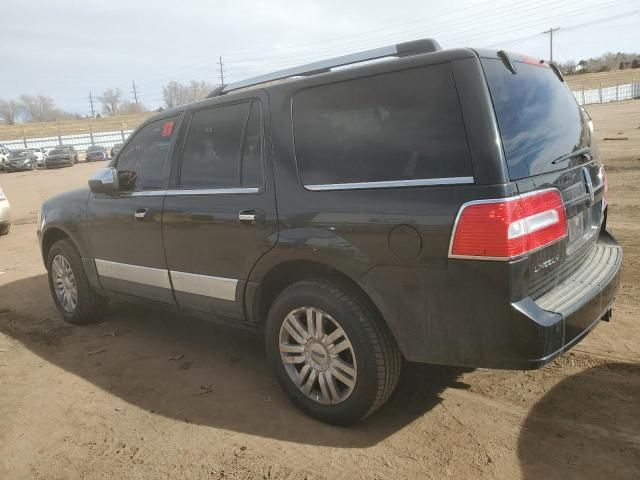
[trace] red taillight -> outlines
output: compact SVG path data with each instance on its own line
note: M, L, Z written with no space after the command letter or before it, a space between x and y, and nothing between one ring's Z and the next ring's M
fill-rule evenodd
M550 189L505 199L475 201L464 204L461 208L452 235L449 256L453 257L508 260L552 243L567 235L566 211L559 190Z

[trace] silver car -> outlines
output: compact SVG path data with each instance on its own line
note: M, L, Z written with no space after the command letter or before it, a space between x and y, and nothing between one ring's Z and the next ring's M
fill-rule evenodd
M11 210L9 202L6 197L2 189L0 187L0 236L8 234L10 229L11 223Z

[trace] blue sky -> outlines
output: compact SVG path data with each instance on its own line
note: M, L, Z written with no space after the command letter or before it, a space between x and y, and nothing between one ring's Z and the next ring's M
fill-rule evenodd
M561 61L596 56L608 51L640 52L640 3L636 0L527 0L394 1L364 0L230 1L184 0L180 1L142 0L77 1L73 0L2 0L3 25L0 29L0 99L16 98L21 94L44 94L53 97L59 107L83 114L89 113L88 94L98 96L107 88L121 88L127 98L131 96L131 82L135 80L142 102L151 107L162 105L161 86L172 80L186 82L192 79L218 83L218 56L223 55L225 78L231 81L302 63L370 48L427 37L435 37L444 48L462 46L503 48L546 59L549 55L549 37L540 33L551 27L561 28L554 36L554 59Z

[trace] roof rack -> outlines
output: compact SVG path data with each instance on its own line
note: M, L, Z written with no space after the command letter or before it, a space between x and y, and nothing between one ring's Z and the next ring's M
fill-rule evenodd
M436 39L421 39L412 41L341 56L286 69L217 87L206 98L211 98L223 95L232 91L262 84L268 82L296 76L311 76L316 74L328 72L333 68L388 57L404 57L442 50Z

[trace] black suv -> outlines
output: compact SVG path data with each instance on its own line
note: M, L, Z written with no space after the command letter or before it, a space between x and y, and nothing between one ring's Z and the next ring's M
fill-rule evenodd
M148 119L131 136L108 168L99 171L86 188L59 195L43 204L38 230L53 298L64 319L75 324L98 319L111 295L141 298L257 330L264 336L267 356L284 390L306 413L333 424L360 420L380 407L395 390L403 360L475 367L524 369L540 367L580 341L601 319L608 320L619 282L622 251L606 229L607 204L605 175L586 120L556 66L511 53L465 49L441 50L434 41L423 40L319 62L218 88L206 100L163 112ZM330 71L334 67L388 56L396 59Z

